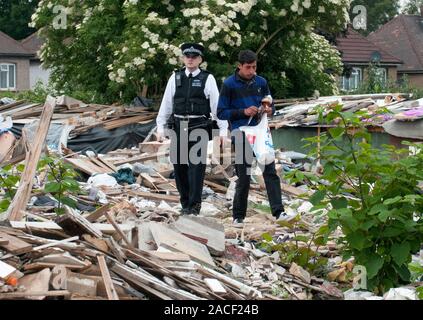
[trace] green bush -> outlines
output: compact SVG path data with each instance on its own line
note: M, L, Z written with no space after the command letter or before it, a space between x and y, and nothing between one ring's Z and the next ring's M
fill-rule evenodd
M0 213L5 212L8 208L17 190L17 185L20 179L20 175L21 175L24 169L24 165L21 164L16 166L8 165L0 168L0 190L3 192L0 192Z
M58 202L58 207L54 209L57 214L63 214L64 210L63 206L66 205L75 209L78 203L70 197L73 194L77 194L80 190L79 184L75 178L79 175L77 173L70 164L64 163L60 158L46 157L42 158L37 166L40 168L46 168L48 173L47 176L47 181L44 187L44 193L50 193Z
M258 73L267 76L275 96L300 95L310 96L317 89L323 94L334 94L336 80L326 72L330 70L335 74L341 72L341 60L339 54L324 37L313 33L317 29L335 33L346 27L348 20L349 0L307 0L294 3L290 0L276 1L234 0L177 1L127 0L92 0L82 1L53 0L41 1L32 18L31 26L39 30L39 35L46 40L39 54L45 66L52 70L52 79L58 89L68 92L95 92L98 99L110 102L121 101L130 101L147 87L149 98L162 95L168 78L172 71L182 66L179 60L181 53L179 48L182 43L191 41L200 42L206 47L204 69L208 65L208 69L215 75L218 82L234 72L238 52L246 48L259 52ZM55 5L66 6L66 25L55 29L54 24L58 17L51 8Z
M384 145L382 151L371 147L371 138L361 121L364 114L343 113L338 105L326 116L326 122L331 125L335 119L341 122L339 126L331 129L317 137L308 139L314 150L312 155L320 158L324 168L323 175L319 178L307 174L307 178L315 181L315 193L310 199L316 209L328 208L328 233L340 227L344 235L340 242L343 248L344 259L354 256L356 264L364 266L367 270L368 288L378 293L382 293L391 288L411 281L408 265L411 261L411 256L420 250L423 239L423 200L422 191L418 185L423 179L423 144L409 144L416 152L410 155L407 149L396 150L393 146ZM295 172L290 175L293 181L304 180L304 173ZM320 110L320 119L323 123L322 109ZM317 146L320 141L320 150Z
M67 205L73 208L76 208L77 202L70 196L77 194L81 191L78 183L75 179L78 175L76 171L69 165L63 162L60 158L44 156L39 162L37 166L37 173L46 170L47 172L47 180L44 186L43 192L51 194L58 202L58 206L55 210L56 214L61 214L64 212L63 205ZM22 163L16 166L8 165L0 168L0 197L0 213L5 212L8 208L17 190L20 179L25 167Z

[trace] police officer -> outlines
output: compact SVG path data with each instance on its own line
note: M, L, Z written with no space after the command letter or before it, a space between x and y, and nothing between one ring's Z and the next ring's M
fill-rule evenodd
M211 128L212 119L216 119L219 130L219 134L222 138L227 135L228 121L218 120L216 114L219 92L214 75L198 67L203 62L204 52L204 47L196 43L186 43L181 46L183 57L184 68L173 73L168 81L157 119L157 132L160 141L166 135L171 135L171 161L174 167L175 182L180 195L180 200L182 208L181 215L191 214L196 215L200 214L202 192L206 167L208 135ZM205 135L195 136L198 130L209 132ZM165 129L172 129L172 133Z

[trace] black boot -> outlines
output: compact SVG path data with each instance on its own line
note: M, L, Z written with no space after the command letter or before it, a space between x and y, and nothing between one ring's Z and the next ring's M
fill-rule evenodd
M201 203L198 203L194 205L190 210L190 214L195 215L195 216L199 215L199 214L201 210Z
M190 213L190 209L188 208L182 208L180 211L181 215L189 215Z

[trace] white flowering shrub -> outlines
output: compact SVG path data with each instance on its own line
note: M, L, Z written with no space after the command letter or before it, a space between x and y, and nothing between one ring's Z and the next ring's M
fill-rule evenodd
M31 23L47 41L41 52L44 63L52 69L54 79L60 88L93 92L110 100L116 100L118 93L123 98L131 98L148 85L150 95L161 94L171 71L181 66L179 46L184 42L193 41L202 43L206 49L205 63L201 65L213 72L219 81L234 71L237 55L240 50L248 48L259 52L259 73L268 78L275 96L310 95L317 89L323 94L333 94L336 87L334 78L326 72L342 72L339 54L324 38L313 34L313 28L318 27L333 32L343 29L348 21L349 0L151 0L41 0ZM57 16L52 9L58 5L65 7L67 22L66 29L53 28L53 23Z

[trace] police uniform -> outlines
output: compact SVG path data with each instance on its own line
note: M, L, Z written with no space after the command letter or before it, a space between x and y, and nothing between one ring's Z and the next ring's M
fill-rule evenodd
M182 208L182 214L191 214L198 215L201 208L201 199L206 167L208 136L199 136L193 141L189 141L189 135L196 129L205 129L201 133L210 128L212 118L217 121L220 136L226 136L228 126L227 121L218 120L216 112L219 94L215 78L208 72L199 68L191 72L185 67L174 72L168 81L157 119L157 128L159 135L164 135L170 119L172 124L172 128L177 135L171 135L171 161L174 167L175 182L180 195L180 200ZM186 43L180 47L184 55L203 55L204 48L200 44ZM190 154L196 156L193 160Z

